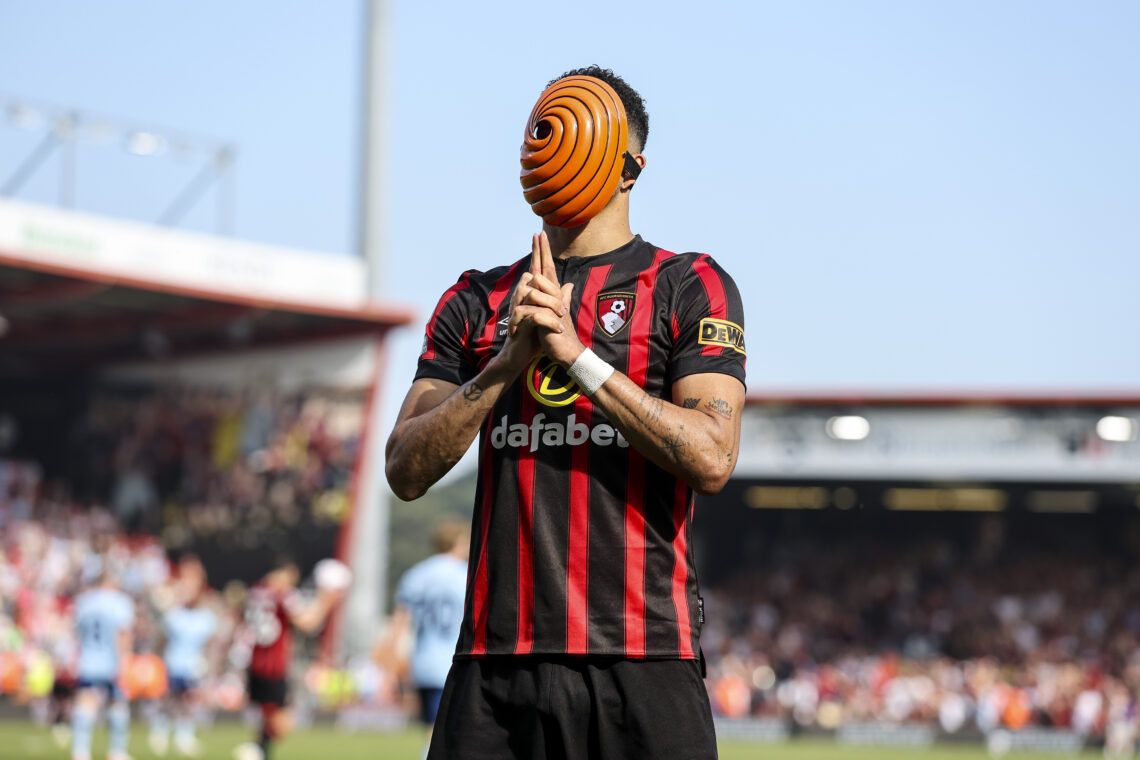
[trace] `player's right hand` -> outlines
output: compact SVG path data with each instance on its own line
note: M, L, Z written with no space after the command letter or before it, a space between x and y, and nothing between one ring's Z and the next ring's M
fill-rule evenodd
M539 337L539 328L559 333L563 331L562 320L565 308L552 262L544 262L542 245L545 241L545 231L532 236L532 256L530 270L523 274L512 297L507 340L500 354L501 359L520 371L536 356L543 352Z

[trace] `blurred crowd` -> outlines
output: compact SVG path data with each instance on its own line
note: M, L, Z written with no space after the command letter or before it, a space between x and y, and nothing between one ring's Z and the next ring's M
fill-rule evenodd
M833 729L852 722L927 723L951 734L970 730L1019 729L1031 726L1060 728L1099 738L1113 731L1135 731L1140 680L1140 569L1122 559L1079 557L1038 549L955 545L939 539L894 542L856 537L842 543L800 542L715 588L706 600L708 620L701 639L710 662L710 692L716 712L726 717L779 717L797 726Z
M806 729L869 723L931 726L950 734L1032 727L1061 727L1085 736L1135 738L1140 677L1140 569L1120 554L1054 551L1008 542L998 531L982 531L970 542L915 536L902 541L853 534L840 542L806 538L777 542L777 549L706 592L707 621L702 635L714 711L722 717L774 719ZM186 550L202 554L216 590L207 602L222 624L210 648L202 692L210 709L237 710L243 705L248 646L240 630L245 591L256 576L240 563L256 548L291 548L314 541L313 557L328 556L347 505L364 410L360 395L319 392L291 393L165 387L159 390L104 390L95 395L50 475L39 464L0 459L0 692L35 705L49 702L54 686L69 682L77 651L71 600L103 571L110 570L136 602L136 651L155 654L162 650L161 616L174 603L175 557ZM300 697L316 707L373 706L397 711L402 700L397 664L369 657L334 667L301 655L311 663L300 674Z
M124 685L131 697L145 700L162 696L166 689L161 660L164 643L162 617L177 601L178 565L154 535L124 532L109 511L42 502L32 505L24 519L2 519L0 531L0 692L17 702L31 705L44 717L54 696L66 695L74 685L78 646L73 605L76 595L108 571L135 602L134 647L138 667L125 668ZM204 602L220 623L208 648L201 690L205 709L235 711L246 705L245 672L253 640L242 624L247 584L236 580L207 595ZM298 652L307 665L300 673L298 697L314 709L370 702L395 706L399 697L395 680L368 658L335 667L317 661L310 646ZM0 515L26 508L19 491L10 488L0 500ZM0 461L0 481L13 479L13 469L24 470L23 477L35 481L25 466Z
M175 604L177 557L188 552L202 554L215 589L205 601L221 623L208 651L202 693L209 709L236 710L246 702L244 669L250 652L241 624L246 591L265 569L262 561L274 551L291 553L305 564L333 554L336 537L347 510L354 462L363 420L363 398L357 393L313 390L291 393L269 391L235 392L213 388L164 386L158 389L104 389L95 393L54 464L0 459L0 693L41 708L74 679L77 643L73 614L73 598L107 570L136 602L135 649L141 656L162 654L162 615ZM337 665L318 663L303 646L299 653L307 668L299 672L299 697L317 707L396 700L394 679L369 660Z
M158 390L97 392L70 441L66 485L70 497L86 505L105 505L126 530L160 533L167 548L181 548L209 542L225 550L270 546L279 550L294 540L327 540L347 513L352 472L363 421L363 400L358 393L318 392L233 391L191 386L165 386Z
M73 598L105 572L110 572L136 603L135 636L138 652L161 652L161 615L173 602L172 572L164 550L154 537L130 536L120 531L111 514L101 510L72 510L58 503L36 506L27 519L7 520L0 528L3 551L0 555L0 648L3 652L0 668L0 691L28 701L49 696L55 683L66 685L74 681L74 667L78 653L77 633L73 620ZM217 645L207 652L212 679L208 690L219 706L226 703L227 650ZM240 599L217 594L209 602L220 622L224 636L217 641L230 640L240 619Z

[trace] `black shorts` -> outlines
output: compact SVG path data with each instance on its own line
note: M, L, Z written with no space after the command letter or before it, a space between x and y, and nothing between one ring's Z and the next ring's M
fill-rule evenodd
M288 686L285 678L267 678L248 672L248 685L249 701L261 705L268 705L285 706L288 698Z
M76 681L71 678L61 676L56 678L53 683L51 694L52 698L59 700L64 700L72 698L76 689Z
M501 760L505 758L532 758L536 760L648 759L715 760L717 752L711 709L698 660L634 660L591 658L542 659L509 657L456 660L447 678L428 756L429 760Z

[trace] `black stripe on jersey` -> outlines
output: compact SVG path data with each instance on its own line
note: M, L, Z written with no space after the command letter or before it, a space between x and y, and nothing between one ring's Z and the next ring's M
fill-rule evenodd
M645 590L647 615L657 611L669 613L667 619L651 621L646 627L646 651L678 651L678 632L673 602L673 578L675 562L672 546L676 531L673 520L671 495L674 490L676 478L647 460L646 469L647 481L655 485L647 493L645 516L646 524L646 544L653 549L646 554Z
M687 487L599 427L609 422L585 395L566 406L548 406L529 394L530 377L511 386L498 402L481 434L480 484L472 543L472 592L457 654L561 653L694 658L699 627ZM703 356L692 326L708 313L708 295L693 275L694 254L668 255L640 240L589 261L556 261L562 281L575 283L572 311L595 353L626 375L646 370L644 386L650 395L670 402L674 380L690 372L720 371L722 357ZM444 316L469 320L468 363L481 368L502 346L500 321L508 315L510 295L526 267L526 260L472 278L471 294L463 298L467 313ZM637 293L630 324L610 335L594 313L605 293ZM520 487L533 495L533 523L520 522ZM570 430L601 431L601 439L570 441ZM519 459L533 461L533 477L526 471L520 484ZM730 320L736 311L735 288L728 279ZM627 547L627 539L639 539L643 532L648 550L639 541ZM532 568L520 584L520 566ZM520 553L520 538L532 548ZM533 649L524 638L533 631ZM636 356L637 369L631 369L631 354ZM524 613L520 622L520 588Z

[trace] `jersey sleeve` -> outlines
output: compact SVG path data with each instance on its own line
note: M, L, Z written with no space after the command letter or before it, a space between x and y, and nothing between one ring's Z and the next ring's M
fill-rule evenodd
M121 599L121 602L116 627L120 630L129 630L133 625L135 614L135 606L133 600L124 595Z
M478 373L467 346L470 333L472 292L470 286L473 270L464 273L455 284L442 295L426 327L415 379L434 378L461 385L473 378Z
M291 590L281 595L276 601L280 615L286 618L300 613L305 608L305 602L301 595L296 590Z
M709 256L703 254L694 258L691 268L681 283L674 306L673 321L674 342L671 357L671 375L674 380L691 374L706 373L728 374L746 384L746 355L743 305L737 286L731 277Z
M413 593L413 585L414 581L413 572L408 571L402 577L397 587L395 600L397 606L410 606Z

